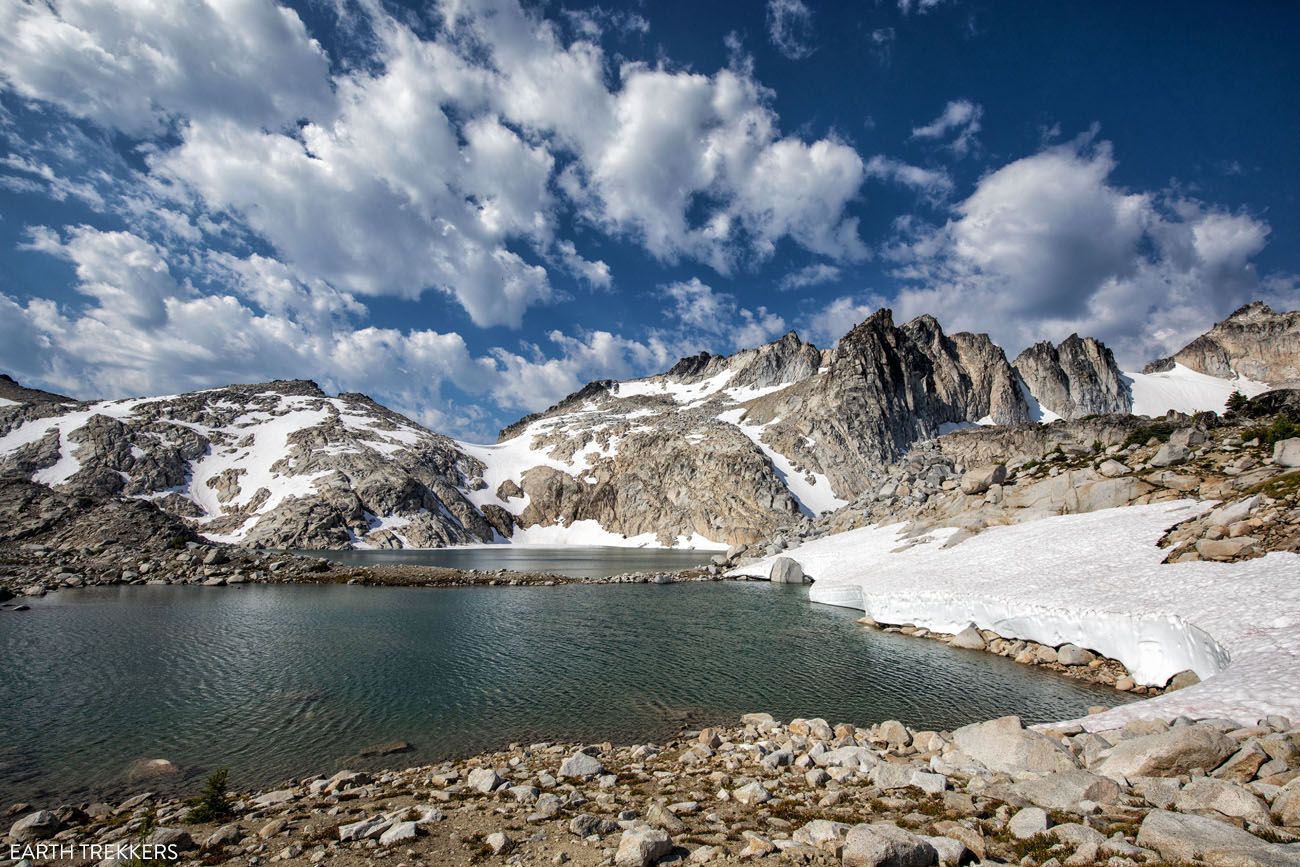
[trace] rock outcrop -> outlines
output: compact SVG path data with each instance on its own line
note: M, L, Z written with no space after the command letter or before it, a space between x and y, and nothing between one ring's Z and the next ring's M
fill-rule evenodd
M1278 386L1300 386L1300 311L1277 313L1264 303L1256 301L1241 307L1211 329L1171 356L1148 364L1144 372L1157 372L1170 369L1175 363L1199 372L1222 378L1241 377Z
M1042 408L1063 419L1070 420L1096 414L1130 412L1132 408L1132 396L1110 349L1094 338L1073 334L1055 347L1045 340L1024 350L1014 361L1016 371Z

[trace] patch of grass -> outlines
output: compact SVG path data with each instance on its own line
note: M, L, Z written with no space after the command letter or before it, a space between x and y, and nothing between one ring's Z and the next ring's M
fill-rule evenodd
M768 815L774 818L802 824L819 819L834 821L843 821L842 814L816 807L801 807L798 803L790 801L782 801L764 805L767 809Z
M228 790L228 768L222 768L213 772L207 779L203 790L199 795L185 802L189 809L185 817L186 822L196 824L222 821L233 816L233 803Z
M1254 832L1257 837L1269 843L1280 844L1288 844L1294 842L1294 838L1291 835L1279 833L1271 828L1261 826L1257 826Z
M1157 422L1139 428L1130 433L1123 443L1121 449L1127 448L1131 446L1144 446L1152 437L1163 443L1168 441L1175 429L1173 425L1163 422Z
M946 809L941 799L937 798L931 796L919 801L913 805L913 811L922 814L930 816L942 816L946 814Z
M1256 485L1248 490L1248 494L1260 494L1275 499L1281 499L1293 496L1300 492L1300 471L1292 471Z
M1009 848L1015 855L1017 860L1022 859L1027 856L1032 857L1036 862L1041 863L1053 857L1053 848L1059 845L1055 838L1047 834L1038 834L1023 840L1017 839L1008 843Z
M1242 440L1247 441L1256 438L1260 439L1261 446L1271 449L1278 441L1300 436L1300 426L1284 416L1277 416L1269 426L1252 428L1242 432Z

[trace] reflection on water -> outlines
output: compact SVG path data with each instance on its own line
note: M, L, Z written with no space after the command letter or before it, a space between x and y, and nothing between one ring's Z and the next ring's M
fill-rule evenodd
M430 589L344 586L130 587L66 591L33 602L30 612L0 614L0 804L20 799L40 803L142 789L125 778L132 761L162 756L182 767L181 778L148 782L150 790L191 790L210 769L229 765L235 786L269 785L300 775L382 763L409 765L519 742L553 739L631 742L668 738L682 726L729 720L753 710L865 724L892 717L927 728L948 728L982 718L1017 712L1031 722L1081 715L1089 705L1117 702L1120 695L983 653L953 650L939 643L862 630L851 611L809 604L803 587L709 584ZM365 746L400 740L411 742L415 751L375 761L355 758Z

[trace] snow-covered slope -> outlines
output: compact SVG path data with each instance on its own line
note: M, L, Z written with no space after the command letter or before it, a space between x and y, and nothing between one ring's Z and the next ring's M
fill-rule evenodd
M956 530L935 530L925 542L908 547L897 526L865 528L813 541L789 553L815 580L809 596L815 601L863 610L882 623L912 623L936 631L956 633L971 623L1009 637L1028 639L1054 646L1070 642L1121 660L1140 683L1162 685L1176 672L1192 668L1204 681L1198 685L1081 720L1088 729L1105 729L1141 716L1255 719L1271 714L1300 717L1300 585L1289 577L1300 573L1300 556L1285 552L1233 563L1194 562L1162 564L1166 551L1155 545L1169 527L1209 508L1205 503L1177 501L1042 519L1024 524L991 528L950 548L943 545ZM739 569L736 573L767 576L773 557Z
M456 448L454 443L359 395L327 396L312 383L294 381L222 388L182 395L76 404L17 404L0 409L0 469L55 487L93 494L148 499L188 521L213 540L280 547L429 546L492 540L494 529L464 496L483 467Z
M1171 410L1189 414L1205 411L1223 413L1228 398L1236 391L1250 398L1269 390L1269 385L1239 377L1230 379L1211 376L1175 363L1169 371L1153 373L1124 372L1132 394L1134 414L1154 417L1161 416Z

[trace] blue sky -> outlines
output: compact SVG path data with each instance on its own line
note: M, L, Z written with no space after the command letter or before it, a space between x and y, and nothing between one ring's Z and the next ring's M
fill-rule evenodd
M892 306L899 320L931 312L950 330L986 330L1012 354L1038 339L1095 334L1129 364L1169 352L1248 299L1293 309L1300 294L1300 98L1300 7L1287 3L1130 4L1011 4L950 0L676 2L600 6L484 0L404 5L371 1L55 0L0 8L0 367L24 381L84 396L159 393L280 377L313 377L329 389L365 391L440 430L477 439L595 378L641 376L702 348L727 353L794 330L826 346L877 307Z

